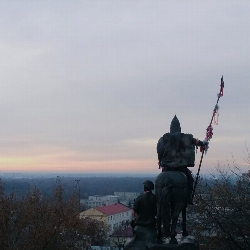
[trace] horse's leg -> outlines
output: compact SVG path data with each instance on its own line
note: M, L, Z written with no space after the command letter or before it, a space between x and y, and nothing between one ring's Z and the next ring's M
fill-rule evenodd
M158 243L162 243L162 233L161 226L162 222L161 209L162 209L161 206L160 202L157 202L157 241Z
M185 206L182 210L182 227L183 233L182 231L182 236L188 236L188 233L186 227L186 206L187 208L186 204Z
M179 193L179 189L175 190L174 190L173 194L172 207L172 211L171 216L172 220L171 229L171 239L169 243L172 244L178 244L178 243L175 237L176 235L176 228L178 220L178 218L181 212L182 211L185 204L182 200L181 198L183 197L179 196L178 198Z
M171 190L171 186L165 186L162 190L161 210L161 215L164 232L164 236L167 237L171 236L170 235L170 223L171 219L170 208L170 196L172 191Z
M157 243L162 243L162 232L161 227L162 219L160 214L157 214Z
M175 237L176 235L176 227L178 219L178 215L179 215L178 211L173 211L173 213L171 217L172 219L171 230L170 234L171 238L169 242L171 244L178 244L178 243Z
M171 235L170 230L171 215L170 211L170 207L168 206L164 206L164 208L162 210L162 219L163 223L164 235L165 237L169 237Z

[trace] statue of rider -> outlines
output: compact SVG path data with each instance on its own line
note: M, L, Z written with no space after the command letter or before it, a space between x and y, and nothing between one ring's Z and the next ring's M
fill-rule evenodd
M181 128L180 123L178 119L175 114L170 125L170 133L165 133L159 140L157 144L158 164L162 171L180 171L184 173L187 177L188 185L188 191L187 204L193 205L192 198L193 185L194 181L193 179L192 172L187 167L194 167L195 163L195 147L199 146L204 148L208 146L208 142L199 140L194 138L192 134L187 134L181 133Z

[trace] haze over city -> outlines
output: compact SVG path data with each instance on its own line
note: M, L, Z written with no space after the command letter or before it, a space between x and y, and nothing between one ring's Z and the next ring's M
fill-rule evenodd
M213 124L214 134L210 142L208 153L204 156L201 173L207 173L213 170L218 163L222 166L233 165L233 160L244 169L248 169L249 165L244 159L247 147L250 147L250 120L249 116L250 74L249 68L250 64L250 1L244 1L127 1L64 1L1 1L0 6L1 31L0 36L0 70L1 74L0 109L1 118L0 129L0 172L18 173L23 172L129 174L158 174L156 147L158 139L169 130L170 123L175 114L179 119L183 133L192 133L195 138L204 139L220 89L220 79L223 74L225 83L224 96L220 98L218 126ZM198 150L196 157L196 165L193 169L196 173L201 155Z

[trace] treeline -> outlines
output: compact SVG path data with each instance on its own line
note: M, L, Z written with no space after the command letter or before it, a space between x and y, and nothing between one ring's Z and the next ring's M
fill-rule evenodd
M22 197L27 194L35 187L40 190L42 195L49 198L53 198L53 191L57 185L57 181L59 180L64 190L64 196L66 199L70 197L75 193L79 191L81 199L91 195L106 195L113 194L117 191L126 192L143 192L143 183L146 179L150 179L154 182L155 178L144 177L78 177L61 177L53 178L33 178L35 179L26 178L17 179L11 178L2 178L2 182L4 186L6 195L7 194L15 193L17 197Z
M22 178L18 179L10 178L2 178L0 177L5 189L5 193L8 194L15 193L16 196L21 198L26 195L32 190L36 187L40 190L41 194L42 195L48 198L53 198L53 192L57 185L59 179L61 184L64 190L64 198L68 199L74 194L80 192L80 198L85 198L90 195L108 195L113 194L117 191L124 192L132 192L143 193L143 183L147 178L154 182L156 177L69 177L59 176L55 178ZM212 185L215 181L212 179L206 178L206 182Z

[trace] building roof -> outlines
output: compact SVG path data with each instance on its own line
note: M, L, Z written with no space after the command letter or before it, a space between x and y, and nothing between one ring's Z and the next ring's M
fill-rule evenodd
M107 215L112 215L124 212L130 211L133 210L124 205L119 203L117 203L115 204L105 206L97 207L95 209Z

